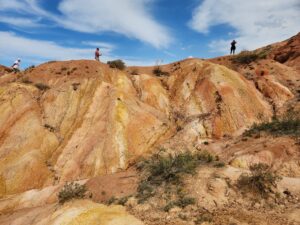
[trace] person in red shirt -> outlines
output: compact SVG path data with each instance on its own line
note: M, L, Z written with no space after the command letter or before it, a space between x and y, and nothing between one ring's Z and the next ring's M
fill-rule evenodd
M100 51L98 47L95 52L95 60L100 62L100 57L102 54L101 55Z

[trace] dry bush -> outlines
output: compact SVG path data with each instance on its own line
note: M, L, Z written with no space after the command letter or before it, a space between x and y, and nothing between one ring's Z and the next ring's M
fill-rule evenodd
M40 90L43 91L45 91L51 88L47 85L42 83L36 83L35 86L36 87Z
M124 70L126 68L125 64L122 60L118 59L119 60L108 61L107 64L112 68L116 68L120 70Z
M62 204L73 199L83 199L86 195L87 189L85 185L83 185L76 183L72 182L70 183L66 183L62 189L58 194L59 203Z
M266 197L271 193L273 192L273 188L277 188L277 182L282 178L273 172L272 172L269 166L265 164L261 163L257 163L259 164L254 164L250 166L250 174L246 173L242 174L239 178L237 182L237 186L242 190L246 190L251 192L260 194L262 197Z

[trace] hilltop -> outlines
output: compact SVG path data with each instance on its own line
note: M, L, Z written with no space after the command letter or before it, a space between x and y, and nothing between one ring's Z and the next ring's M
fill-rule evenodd
M129 67L124 70L112 68L105 64L87 60L48 62L20 73L12 73L3 65L0 69L0 224L131 224L248 224L275 225L299 223L300 173L299 117L300 105L300 33L291 39L249 52L207 60L197 59L188 59L170 64L150 67ZM240 191L237 183L241 175L259 163L269 168L267 172L281 177L274 186L266 188L267 197ZM88 199L71 201L59 205L57 196L66 184L73 181L86 186ZM158 171L149 176L153 170Z

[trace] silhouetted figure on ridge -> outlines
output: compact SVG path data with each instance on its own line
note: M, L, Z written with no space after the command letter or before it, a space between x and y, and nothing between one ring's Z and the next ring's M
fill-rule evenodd
M100 52L99 48L96 48L95 55L95 60L100 62L100 57L102 54Z
M233 54L234 56L236 48L236 43L237 43L234 39L231 43L231 48L230 55Z

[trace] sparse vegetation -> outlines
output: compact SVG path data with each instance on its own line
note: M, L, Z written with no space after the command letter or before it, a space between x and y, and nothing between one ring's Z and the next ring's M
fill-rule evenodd
M47 85L42 83L36 83L35 86L36 87L40 90L43 91L45 91L51 88Z
M250 64L250 63L255 61L260 58L259 57L255 52L246 51L242 51L241 53L233 57L232 60L234 63L243 64Z
M33 70L35 67L36 66L33 65L29 66L29 67L25 69L25 72Z
M117 202L119 205L123 205L124 206L127 202L129 198L129 196L124 196L126 197L123 197L117 200Z
M60 204L64 204L64 203L73 199L81 199L85 197L86 195L87 189L85 185L83 185L76 183L72 182L70 183L66 183L62 189L58 194L58 199Z
M207 152L203 152L194 154L186 152L174 156L170 155L166 156L156 155L147 160L143 160L138 164L137 168L144 173L144 179L140 183L138 187L138 192L137 196L136 196L140 203L144 203L147 199L157 195L158 193L158 189L163 190L170 198L164 209L166 211L176 206L184 208L188 205L195 203L195 200L185 194L182 187L183 185L183 176L187 174L195 174L198 166L212 162L216 159L214 156Z
M237 186L242 190L245 190L260 194L262 197L266 197L271 193L273 192L272 188L276 188L277 184L277 182L282 178L273 172L272 172L270 167L268 165L261 163L257 163L259 164L254 164L250 166L250 174L246 173L242 174L239 178L237 182Z
M48 124L46 124L43 126L51 132L55 132L55 128Z
M135 69L131 71L131 75L138 75L139 73L137 69Z
M110 205L116 202L117 200L117 198L113 196L107 201L108 206L109 205Z
M72 83L73 90L76 91L80 85L80 83Z
M152 70L154 71L152 71L154 75L159 76L167 76L170 74L168 72L164 71L163 72L159 66L157 66L157 67Z
M194 205L196 201L195 198L187 197L182 197L177 200L169 202L164 208L164 212L165 210L166 212L173 208L177 206L177 207L184 208L189 205Z
M205 222L209 222L209 223L213 221L213 216L209 213L203 213L205 214L200 214L197 218L195 222L197 224L201 224Z
M249 64L252 62L257 61L255 60L265 59L271 50L272 48L271 46L267 46L261 50L251 51L243 51L239 54L233 57L232 60L234 63L241 64Z
M125 64L122 60L118 59L119 60L108 61L107 64L112 68L116 68L120 70L124 70L126 68Z
M32 84L33 82L28 79L29 78L25 77L21 79L21 82L25 84Z
M279 136L286 135L294 136L296 137L300 135L300 119L298 113L291 111L290 112L282 118L281 119L275 118L273 118L271 122L266 122L259 124L254 124L250 129L245 132L244 131L244 136L251 136L254 134L258 134L261 132L266 132L271 134L275 136Z
M130 197L131 196L120 197L122 198L117 198L114 196L112 196L107 202L108 205L115 204L122 205L124 206L127 202Z
M216 162L214 165L214 167L219 168L225 167L225 163L223 162Z

